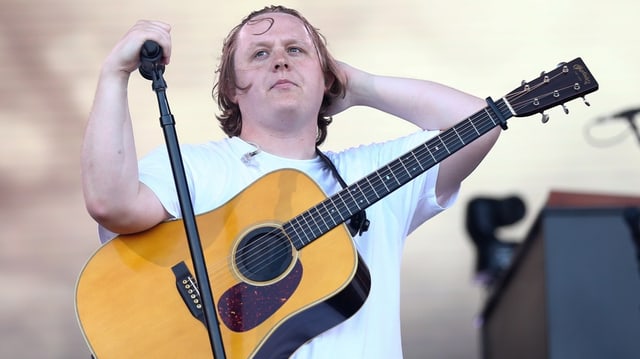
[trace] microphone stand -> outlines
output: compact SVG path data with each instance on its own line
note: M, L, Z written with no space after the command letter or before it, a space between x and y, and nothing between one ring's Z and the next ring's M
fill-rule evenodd
M160 123L163 130L176 188L194 269L203 307L205 321L213 354L215 359L225 359L223 344L214 305L214 301L209 282L205 260L194 214L175 128L175 120L170 110L165 91L167 86L163 76L164 66L159 62L162 56L162 50L158 44L152 41L146 41L141 50L141 62L139 70L143 77L152 81L152 89L156 93L160 112Z
M634 119L629 119L629 122L633 133L638 141L638 144L640 144L640 132L637 125L635 124Z
M627 207L623 212L623 216L626 223L629 228L632 239L635 245L636 252L636 256L638 263L638 268L640 272L640 207Z

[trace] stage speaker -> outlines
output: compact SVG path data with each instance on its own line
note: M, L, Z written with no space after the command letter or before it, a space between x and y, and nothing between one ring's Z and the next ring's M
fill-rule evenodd
M640 358L640 268L637 245L623 216L624 207L581 207L561 206L544 208L527 237L523 242L510 268L488 297L481 316L482 321L481 332L482 358L487 359L636 359Z

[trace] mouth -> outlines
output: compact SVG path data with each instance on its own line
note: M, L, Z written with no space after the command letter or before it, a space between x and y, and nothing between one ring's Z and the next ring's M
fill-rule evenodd
M278 88L282 88L294 86L298 86L295 83L286 79L281 79L277 81L271 86L271 89Z

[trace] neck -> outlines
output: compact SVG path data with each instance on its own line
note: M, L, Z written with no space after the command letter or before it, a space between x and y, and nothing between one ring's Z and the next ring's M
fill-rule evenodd
M316 115L308 115L299 111L295 111L289 109L270 113L264 113L254 114L248 113L243 115L242 129L239 137L245 141L253 143L259 146L261 150L277 156L293 159L311 159L315 157L315 143L317 135L317 124Z
M258 146L260 150L277 156L292 159L311 159L316 156L315 149L315 137L307 136L295 136L288 134L283 135L268 133L255 133L243 130L239 137L244 141Z

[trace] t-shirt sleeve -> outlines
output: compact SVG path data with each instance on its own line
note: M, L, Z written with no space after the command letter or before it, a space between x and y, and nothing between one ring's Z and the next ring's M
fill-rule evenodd
M140 159L139 164L139 180L151 189L158 198L165 209L171 215L172 219L180 217L181 210L177 198L177 192L169 159L168 154L165 148L159 147Z

